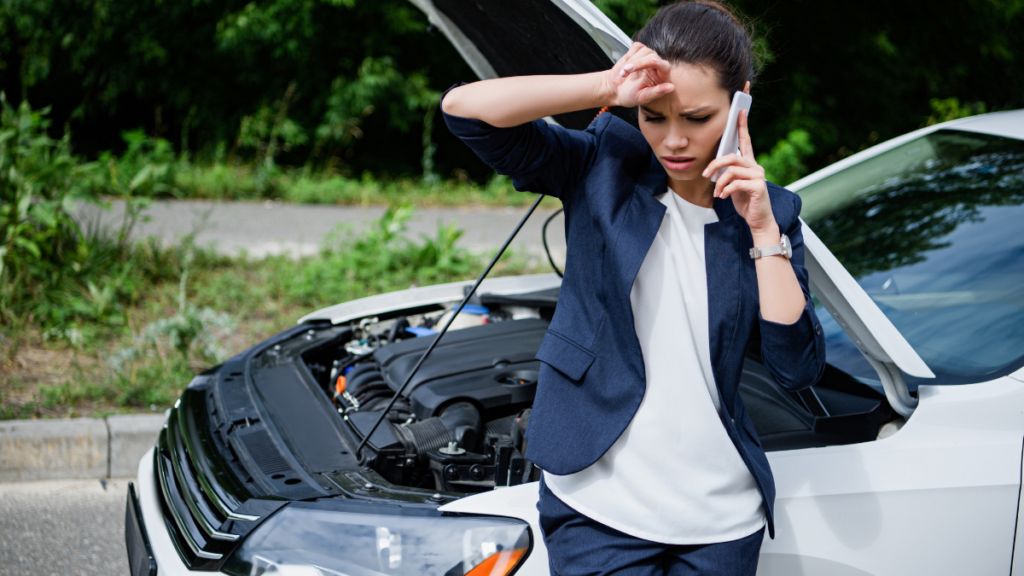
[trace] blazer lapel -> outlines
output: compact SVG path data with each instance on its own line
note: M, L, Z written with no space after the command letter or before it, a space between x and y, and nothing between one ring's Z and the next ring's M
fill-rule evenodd
M731 199L714 199L714 208L720 221L705 226L704 233L708 296L708 308L710 351L713 372L716 383L720 382L730 348L739 324L743 294L743 275L742 248L746 223L736 212ZM723 398L726 410L731 413L732 398Z
M651 153L651 164L640 178L635 191L628 205L613 253L622 259L621 269L624 273L620 279L623 283L620 289L624 290L627 302L635 278L655 238L664 218L665 206L654 197L659 194L667 191L667 175L655 156Z

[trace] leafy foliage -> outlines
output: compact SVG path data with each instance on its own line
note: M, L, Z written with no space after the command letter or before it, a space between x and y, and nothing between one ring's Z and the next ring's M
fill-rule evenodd
M757 28L772 56L753 89L752 133L755 150L767 150L795 129L806 130L816 148L803 162L812 171L873 144L921 127L933 109L932 100L983 103L988 111L1024 107L1024 78L1019 61L1024 55L1024 4L1018 1L940 0L925 5L885 2L880 0L825 2L802 0L768 3L758 0L734 0L734 5L757 21Z
M128 242L133 227L153 196L173 193L177 160L169 143L137 131L125 132L126 152L119 157L105 152L97 162L82 162L71 153L69 132L59 141L48 136L48 109L33 110L25 100L16 109L0 94L0 322L27 321L47 327L46 334L79 342L84 337L77 323L123 324L122 306L136 298L142 285L175 273L169 262L180 257L150 241L133 245ZM109 208L108 195L124 200L124 215L116 230L101 229L95 222L81 222L77 219L80 202Z
M223 160L218 150L236 149L231 159L327 169L355 178L367 170L378 176L447 175L461 167L482 183L491 173L441 126L431 125L431 107L441 89L475 77L442 34L430 33L425 16L408 0L283 0L167 2L160 0L5 0L0 5L0 87L18 102L25 98L52 105L57 126L69 121L76 131L76 149L92 157L104 150L121 150L121 132L144 125L146 133L174 141L181 150ZM756 43L766 65L754 91L753 137L756 150L769 150L795 130L807 131L816 150L802 160L810 171L873 144L950 115L932 106L956 101L959 108L995 110L1024 107L1024 79L1019 62L1024 50L1024 6L1019 1L939 0L926 6L881 2L835 2L734 0L734 7L755 21ZM634 33L665 0L595 0L595 4L628 34Z
M446 225L439 224L435 238L423 236L418 243L405 238L406 223L413 213L413 209L407 206L390 207L365 234L355 236L340 229L323 245L319 257L304 261L301 267L292 274L283 274L275 283L281 292L286 293L298 302L309 305L325 302L342 302L368 295L407 287L412 284L427 285L457 280L478 269L482 259L456 245L462 233L453 222Z
M33 111L26 100L15 109L0 92L0 322L11 317L22 304L31 301L46 301L63 292L79 275L96 262L91 258L90 247L82 241L81 229L72 217L76 200L94 198L80 185L94 166L79 164L71 154L69 133L57 141L46 134L48 109ZM92 296L104 297L98 289Z
M927 126L979 114L984 114L986 111L986 106L984 102L978 102L970 104L961 104L958 98L950 98L942 99L934 98L929 102L933 112L926 121Z
M242 159L301 166L308 160L354 164L354 175L368 169L397 176L421 171L419 137L395 142L397 134L418 133L426 114L442 88L472 76L442 35L428 32L426 17L407 0L260 0L244 3L210 1L169 3L158 0L95 0L86 4L71 0L5 0L0 5L0 87L10 94L52 104L58 122L70 121L79 137L75 147L91 156L104 150L121 148L120 133L141 126L153 135L181 142L181 150L214 156L219 145L234 146ZM354 152L351 125L359 128L361 156ZM471 159L471 153L452 147L458 158ZM274 149L271 131L276 127L279 139Z
M803 162L805 158L814 153L815 148L811 141L809 133L804 130L792 130L785 139L777 142L770 152L757 155L757 162L766 170L766 180L785 186L797 180L808 172Z

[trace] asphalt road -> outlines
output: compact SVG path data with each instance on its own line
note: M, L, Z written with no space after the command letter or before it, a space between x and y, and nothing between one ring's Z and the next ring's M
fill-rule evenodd
M98 480L68 480L25 483L0 483L0 574L7 576L109 576L129 574L123 534L127 480L107 480L105 486Z
M333 231L347 229L357 232L364 229L385 212L382 206L361 207L287 204L278 202L257 203L198 201L161 201L153 203L143 214L148 220L137 223L131 236L136 239L154 235L167 243L175 243L193 231L198 246L211 246L222 253L235 255L243 251L254 257L284 253L295 256L314 254ZM529 207L502 208L419 208L407 224L407 236L418 239L422 233L434 238L439 223L455 222L465 231L459 242L462 246L480 251L499 247ZM542 222L555 210L538 208L512 245L540 258L544 255L541 237ZM108 213L87 205L80 209L80 219L86 226L98 224L116 229L123 219L123 203L115 202ZM548 239L557 262L564 262L565 247L562 218L559 214L549 227Z

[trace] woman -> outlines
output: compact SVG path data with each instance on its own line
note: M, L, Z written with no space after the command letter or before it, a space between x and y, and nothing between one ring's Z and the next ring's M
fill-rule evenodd
M808 294L797 195L765 181L764 171L754 160L745 113L739 119L741 154L714 159L734 91L749 91L754 70L750 36L738 20L720 3L698 0L665 6L639 33L631 49L609 70L592 74L503 78L454 87L442 99L447 125L499 173L510 175L516 188L560 197L565 207L567 262L557 310L536 358L542 361L539 385L527 434L527 458L544 470L538 507L553 574L564 576L579 574L754 574L765 525L773 537L774 486L769 466L737 389L748 341L759 332L763 363L781 385L795 390L814 384L824 369L824 340ZM601 114L584 132L566 130L539 120L555 114L608 106L637 107L640 131L610 114ZM724 173L713 184L708 177L724 167Z

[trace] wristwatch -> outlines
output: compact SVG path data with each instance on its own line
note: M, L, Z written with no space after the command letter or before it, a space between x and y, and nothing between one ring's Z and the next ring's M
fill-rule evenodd
M760 248L756 247L750 249L750 255L751 259L757 259L766 256L783 255L789 260L792 255L792 249L791 244L787 236L784 233L779 244Z

